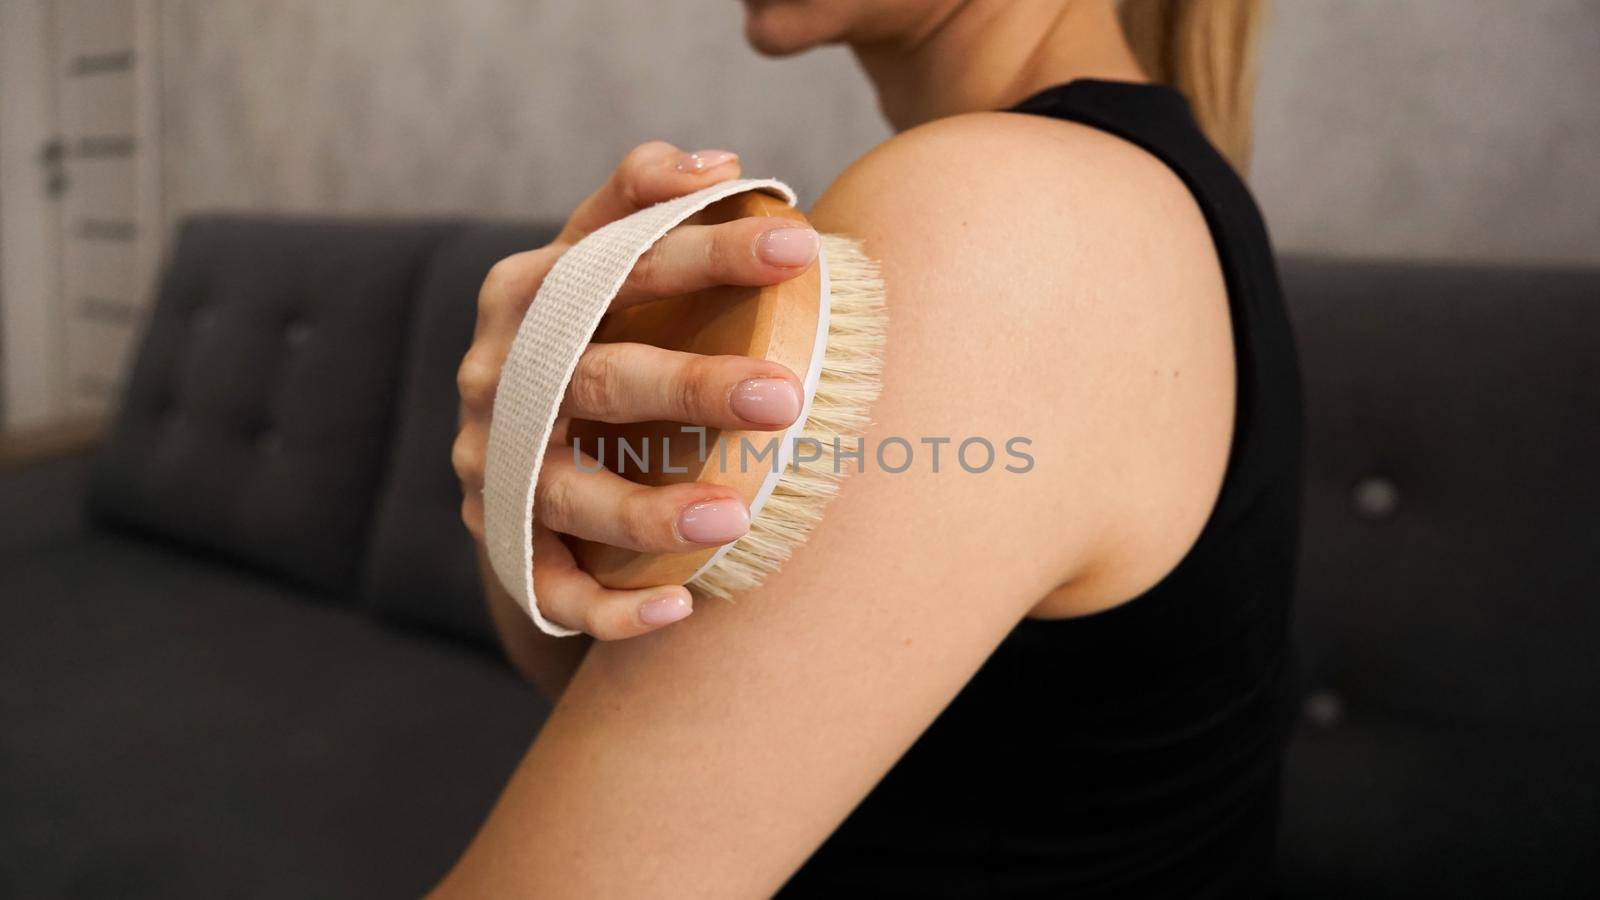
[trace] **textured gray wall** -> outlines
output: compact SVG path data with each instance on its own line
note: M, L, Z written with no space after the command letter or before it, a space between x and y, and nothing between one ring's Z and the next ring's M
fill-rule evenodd
M726 147L742 153L751 174L780 174L812 198L844 164L887 133L848 54L835 49L780 63L760 59L741 41L739 8L730 0L228 0L164 0L164 173L168 215L209 208L542 216L562 216L636 142L658 136L687 147ZM1264 67L1254 180L1280 247L1360 254L1600 261L1600 3L1593 0L1279 0Z
M214 207L323 211L562 216L603 180L629 147L659 137L689 149L723 147L741 152L749 174L781 174L807 198L813 198L841 167L888 133L875 113L871 94L848 53L835 49L778 65L761 59L742 42L742 10L731 0L272 0L164 0L165 180L169 214Z
M1350 254L1600 262L1600 3L1595 0L1277 0L1274 26L1266 46L1257 119L1257 157L1252 179L1280 246Z

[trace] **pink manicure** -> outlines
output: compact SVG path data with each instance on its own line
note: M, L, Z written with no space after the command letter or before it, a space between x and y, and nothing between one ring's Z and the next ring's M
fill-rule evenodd
M722 499L691 504L680 513L678 520L678 534L685 540L692 543L709 544L723 544L741 537L748 531L750 520L748 510L742 502L736 499Z
M758 378L743 381L734 388L730 400L731 408L736 415L747 422L763 425L790 425L800 415L801 403L799 393L791 383L783 379L769 378Z
M692 613L691 601L686 597L676 592L649 600L639 607L638 614L641 623L652 626L662 626L685 618Z
M813 229L801 227L785 227L769 230L758 237L756 247L758 257L770 265L791 268L807 265L815 258L819 247L819 237Z
M679 173L699 174L738 159L737 154L721 150L700 150L683 155L676 164L675 168Z

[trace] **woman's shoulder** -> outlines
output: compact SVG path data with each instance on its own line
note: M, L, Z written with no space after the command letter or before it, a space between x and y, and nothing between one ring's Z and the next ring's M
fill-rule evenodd
M1154 325L1214 300L1212 312L1226 313L1225 291L1212 234L1194 196L1174 171L1145 150L1108 133L1082 124L1026 114L989 111L943 118L891 137L848 166L817 202L812 217L819 229L856 234L891 270L891 305L966 305L975 293L991 300L1005 299L1010 313L1000 325L1021 333L1048 324L1070 325L1079 334L1114 328L1123 343L1140 337L1126 326L1141 321Z
M1193 196L1173 171L1139 147L1086 125L1016 113L977 113L941 119L897 135L854 162L818 201L813 217L819 229L856 234L884 265L892 324L885 395L921 396L917 405L929 427L958 427L964 420L1033 437L1042 464L1035 484L1071 507L1087 527L1079 551L1105 564L1102 576L1081 578L1082 594L1058 602L1075 613L1103 608L1135 595L1175 565L1197 537L1219 490L1233 427L1234 359L1226 290L1209 229Z
M991 211L1000 215L1024 209L1056 226L1082 228L1115 239L1120 235L1105 226L1138 225L1147 231L1175 231L1199 224L1199 236L1205 237L1203 218L1189 221L1169 215L1174 205L1198 210L1191 194L1172 170L1145 150L1105 131L1080 123L1030 114L1007 112L977 112L941 118L894 135L849 165L817 203L822 212L891 212L894 205L909 204L920 210L958 216L963 211Z

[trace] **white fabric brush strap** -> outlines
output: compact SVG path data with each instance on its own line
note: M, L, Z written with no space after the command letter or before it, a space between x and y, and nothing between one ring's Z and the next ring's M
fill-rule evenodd
M485 522L487 553L499 581L542 631L553 636L571 636L580 632L549 622L539 611L534 592L532 547L534 494L541 465L568 382L601 319L640 257L665 233L714 202L739 193L762 189L794 205L796 194L779 180L746 179L726 182L647 208L600 228L566 251L547 274L518 330L500 376L494 406L485 467Z

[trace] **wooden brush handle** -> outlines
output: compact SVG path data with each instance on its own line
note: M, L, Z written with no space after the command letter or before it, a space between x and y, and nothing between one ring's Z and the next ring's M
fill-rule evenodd
M743 355L780 363L803 378L812 359L821 301L821 275L815 262L803 274L779 284L765 287L720 286L608 313L595 334L595 342L635 342L706 355ZM741 436L762 450L785 433L705 430L704 457L698 432L682 432L682 423L662 422L619 424L573 421L568 434L591 457L603 446L605 466L638 483L653 486L692 481L729 486L749 505L772 470L770 457L740 468ZM622 589L685 583L713 556L717 548L681 553L643 553L572 538L569 542L580 565L606 587ZM807 225L804 215L779 198L750 191L718 201L691 220L698 224L715 224L746 217L773 217ZM619 441L637 450L649 447L648 469L641 471L633 458L619 459ZM670 454L662 460L662 447L670 447Z

